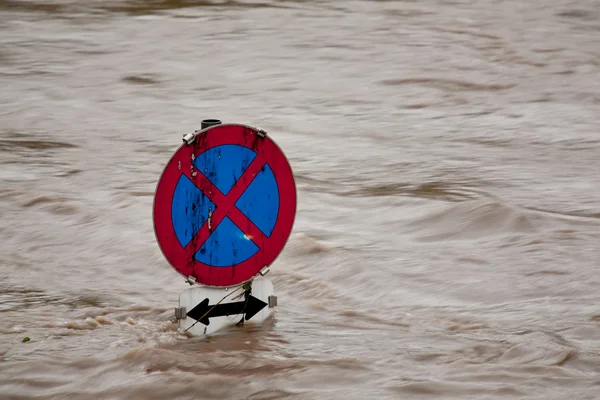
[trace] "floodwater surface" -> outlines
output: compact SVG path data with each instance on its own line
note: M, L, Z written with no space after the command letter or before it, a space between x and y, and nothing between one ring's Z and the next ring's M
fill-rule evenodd
M367 1L0 0L0 399L12 399L598 399L600 388L600 8L597 0ZM205 117L262 127L282 147L293 167L298 190L298 212L290 241L269 272L280 304L273 318L261 326L237 328L207 339L191 338L176 329L173 310L186 282L163 258L153 234L152 205L157 179L185 133L194 132Z

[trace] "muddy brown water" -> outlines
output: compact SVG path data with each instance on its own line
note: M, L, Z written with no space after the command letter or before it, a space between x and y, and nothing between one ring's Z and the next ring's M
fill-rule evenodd
M600 4L596 0L416 1L39 1L1 0L0 11L0 399L599 399L600 383ZM187 338L171 322L179 293L187 286L165 261L154 239L151 209L156 180L184 134L196 130L204 117L261 126L284 148L297 177L299 208L292 238L269 274L280 300L276 316L264 326L232 330L208 339Z

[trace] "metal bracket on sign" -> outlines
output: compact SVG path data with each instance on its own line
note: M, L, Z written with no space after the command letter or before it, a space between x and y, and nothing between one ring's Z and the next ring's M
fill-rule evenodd
M263 267L259 272L259 273L261 276L265 276L270 270L271 269L267 266Z
M180 308L175 308L175 318L178 319L185 319L187 315L187 311L185 307L178 307Z
M183 142L189 145L193 143L195 139L195 133L188 133L182 136L184 137L182 138Z
M262 138L265 138L267 136L267 132L263 129L256 127L257 135Z
M277 305L277 296L272 295L268 297L268 307L271 308L276 307Z
M196 283L196 279L195 277L190 275L190 276L187 277L185 282L189 284L190 284L190 286L194 285Z

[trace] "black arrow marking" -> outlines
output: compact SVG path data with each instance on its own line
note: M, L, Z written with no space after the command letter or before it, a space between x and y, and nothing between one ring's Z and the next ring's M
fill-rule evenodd
M230 303L218 304L214 306L209 305L209 299L207 298L200 303L188 312L187 311L187 316L205 325L209 325L210 323L209 318L233 315L244 313L245 315L244 319L248 320L262 310L268 304L250 294L247 299L243 301Z

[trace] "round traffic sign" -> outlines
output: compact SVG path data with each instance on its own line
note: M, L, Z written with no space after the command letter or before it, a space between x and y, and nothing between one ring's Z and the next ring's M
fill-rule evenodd
M209 286L232 286L248 281L273 262L283 249L291 233L296 213L296 188L292 170L285 155L272 139L257 129L239 124L224 124L212 126L198 133L191 144L184 143L175 153L164 169L157 186L154 201L154 229L159 246L168 262L183 276L195 278L197 282Z

